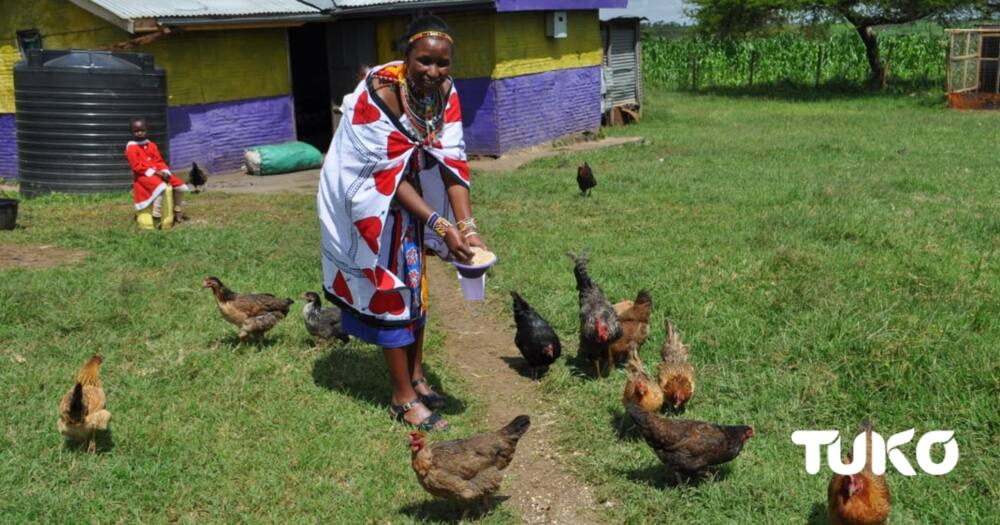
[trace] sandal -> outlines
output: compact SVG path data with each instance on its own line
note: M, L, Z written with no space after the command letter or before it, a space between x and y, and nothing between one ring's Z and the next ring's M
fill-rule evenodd
M395 405L390 402L389 411L395 421L403 423L424 432L432 432L437 431L446 432L451 428L447 424L442 428L438 428L436 425L443 417L436 411L422 421L416 424L411 423L404 418L405 414L418 405L424 404L418 399L409 402L399 405Z
M439 410L445 408L447 405L447 399L432 390L430 394L424 395L418 393L418 399L427 407L432 410ZM424 377L413 380L410 384L415 388L421 384L427 385L430 388L428 381Z

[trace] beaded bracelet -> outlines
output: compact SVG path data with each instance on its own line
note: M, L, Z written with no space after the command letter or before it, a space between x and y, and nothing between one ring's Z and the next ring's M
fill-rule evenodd
M470 217L457 222L458 230L463 234L466 239L472 236L478 236L478 228L474 218Z
M447 229L453 226L448 220L443 218L437 212L433 212L426 222L426 226L433 230L442 237L444 237Z
M470 217L457 222L457 224L459 231L464 233L468 229L477 230L477 226L474 218Z

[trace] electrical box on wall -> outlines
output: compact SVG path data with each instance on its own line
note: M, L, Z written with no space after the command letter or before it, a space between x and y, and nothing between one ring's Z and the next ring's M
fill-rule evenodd
M568 34L567 27L567 15L566 11L553 11L546 14L546 35L547 37L556 39L567 38Z

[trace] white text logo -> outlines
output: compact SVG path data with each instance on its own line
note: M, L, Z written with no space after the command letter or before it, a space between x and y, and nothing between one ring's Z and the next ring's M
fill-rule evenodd
M816 474L820 471L821 453L822 446L827 446L827 462L833 472L842 475L851 475L860 472L864 467L866 459L866 441L864 432L855 438L853 446L852 461L848 464L843 464L839 432L830 430L815 431L811 430L794 431L791 437L793 444L805 446L805 460L807 473ZM959 450L953 431L936 430L924 434L916 444L916 461L921 470L930 475L943 475L952 471L956 465L959 457ZM906 456L898 448L912 441L915 434L914 428L890 436L887 440L875 432L871 432L872 450L872 472L878 476L886 471L886 457L898 472L906 476L915 476L916 472ZM931 456L931 448L937 444L944 444L944 458L936 463Z

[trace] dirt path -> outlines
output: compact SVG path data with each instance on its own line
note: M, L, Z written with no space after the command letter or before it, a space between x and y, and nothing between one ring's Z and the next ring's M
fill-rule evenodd
M523 412L531 416L531 428L519 444L517 455L508 470L501 495L511 497L504 504L519 514L524 523L541 524L583 524L600 523L592 509L595 505L591 488L572 476L559 461L551 432L554 416L542 400L537 384L513 370L502 358L507 357L520 359L520 355L513 343L514 331L512 327L484 312L474 313L463 299L454 272L443 263L429 258L428 270L432 309L447 335L444 349L453 365L467 380L470 390L487 404L486 416L489 426L498 428Z

